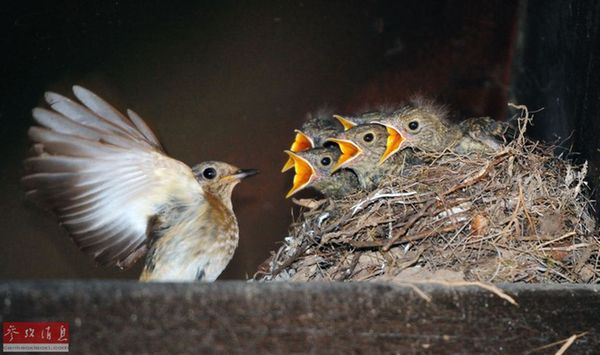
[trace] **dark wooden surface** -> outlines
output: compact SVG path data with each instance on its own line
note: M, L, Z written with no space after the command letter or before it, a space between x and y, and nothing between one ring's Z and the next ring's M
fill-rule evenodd
M64 281L60 282L8 282L0 285L0 321L68 321L71 326L71 351L78 353L202 353L217 352L240 353L380 353L389 352L412 353L453 353L460 354L483 353L519 353L561 340L582 332L589 332L574 343L567 353L599 353L600 339L598 335L600 306L600 287L571 285L503 285L503 289L517 299L519 306L514 306L485 290L472 287L450 288L432 285L419 285L432 298L429 303L408 287L386 284L364 283L271 283L219 282L211 284L141 284L134 282L97 281L93 282ZM561 346L556 346L539 353L553 353Z
M598 183L600 176L600 118L600 59L600 2L592 0L565 1L561 0L531 0L521 3L519 44L515 57L510 90L513 102L527 105L530 111L539 111L529 132L537 139L561 143L562 147L561 154L570 151L577 153L571 155L580 162L589 161L589 182L595 189L595 200L600 198Z

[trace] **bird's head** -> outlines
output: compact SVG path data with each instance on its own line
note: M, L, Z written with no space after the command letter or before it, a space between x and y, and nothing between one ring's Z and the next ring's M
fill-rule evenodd
M207 161L194 166L192 170L196 179L205 191L210 192L217 196L230 199L234 187L242 180L246 178L257 174L259 170L253 169L240 169L227 163L215 161Z
M296 152L286 151L289 157L293 160L294 164L295 173L292 187L285 198L288 198L297 192L312 185L317 182L330 177L334 164L341 154L337 148L328 148L322 147L308 150L301 152Z
M411 147L426 151L434 151L439 150L439 146L444 142L444 135L448 129L444 118L433 112L419 108L415 108L393 113L381 119L378 123L384 125L388 132L388 137L385 151L381 157L381 163L400 150Z
M386 143L388 139L388 133L385 126L378 124L361 124L347 130L328 140L334 142L338 145L341 154L332 170L335 171L343 167L354 168L364 165L365 168L376 165L386 148Z
M313 139L303 132L299 130L295 130L296 135L294 141L291 146L289 150L292 152L301 152L315 147ZM290 156L287 161L283 167L281 171L282 173L294 167L294 161Z

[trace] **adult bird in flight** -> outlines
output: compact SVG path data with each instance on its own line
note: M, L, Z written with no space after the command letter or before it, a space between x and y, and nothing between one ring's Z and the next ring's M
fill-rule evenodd
M30 127L29 136L33 142L33 156L25 160L26 175L22 180L28 196L52 210L77 245L101 264L127 268L145 255L145 262L140 281L214 281L231 260L238 243L239 231L231 200L233 188L243 179L258 172L253 169L239 169L227 163L212 161L203 162L191 168L185 164L166 155L158 139L140 116L130 110L124 115L94 93L80 86L74 86L73 91L80 104L53 92L45 93L45 99L52 109L38 108L33 109L33 116L39 126Z

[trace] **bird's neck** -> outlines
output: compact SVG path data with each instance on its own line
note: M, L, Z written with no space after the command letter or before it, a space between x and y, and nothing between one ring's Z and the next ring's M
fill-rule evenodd
M364 150L363 155L358 157L356 161L353 161L354 165L353 169L358 177L360 185L363 189L371 190L375 187L381 178L382 172L379 165L378 166L379 159L383 153L376 152L371 150Z
M362 188L369 191L370 190L374 189L377 185L381 178L381 176L375 173L371 170L367 170L362 172L362 174L359 174L359 181Z
M314 188L321 192L324 196L337 198L345 196L349 194L354 193L358 190L358 179L354 172L347 170L342 170L332 175L318 181L314 184Z

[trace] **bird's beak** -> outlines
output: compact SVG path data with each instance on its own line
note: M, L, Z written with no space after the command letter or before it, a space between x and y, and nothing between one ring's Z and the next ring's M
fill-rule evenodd
M299 152L314 148L314 143L312 139L308 136L299 130L295 130L296 134L294 141L291 146L290 151L295 152ZM294 167L294 160L290 157L287 161L283 167L281 171L282 173Z
M339 115L333 115L333 117L337 119L343 127L344 129L344 131L346 131L356 126L357 124Z
M292 188L289 191L285 197L288 198L297 192L309 185L316 173L314 169L310 163L305 159L299 156L290 150L285 151L293 162L295 171Z
M326 139L327 140L338 144L339 148L342 153L335 164L332 169L332 173L336 171L360 155L363 151L360 147L350 140L333 138Z
M395 128L392 125L382 124L386 127L388 134L386 145L386 149L379 161L379 165L383 163L391 156L401 149L402 144L405 140L404 136Z
M227 178L235 180L241 180L255 175L259 173L260 172L256 169L239 169L233 174L225 177Z

